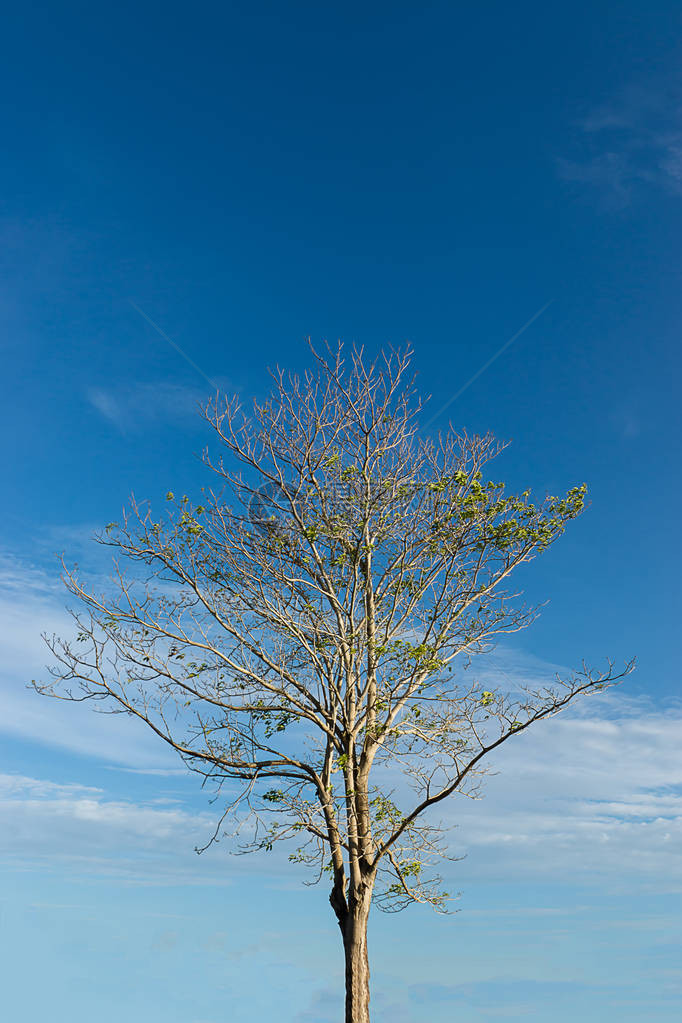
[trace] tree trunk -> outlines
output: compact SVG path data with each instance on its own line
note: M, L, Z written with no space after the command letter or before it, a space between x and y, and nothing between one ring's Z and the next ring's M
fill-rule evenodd
M369 978L370 977L367 940L367 927L371 900L372 886L363 884L359 892L350 892L349 904L342 928L345 957L345 1023L370 1023L369 1006L370 999Z

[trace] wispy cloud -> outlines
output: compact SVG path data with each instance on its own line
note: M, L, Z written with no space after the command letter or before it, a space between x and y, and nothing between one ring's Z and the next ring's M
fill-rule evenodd
M24 872L52 870L97 879L118 879L129 884L151 885L173 883L200 885L231 885L237 877L256 876L274 886L284 874L291 875L292 868L283 849L268 856L228 856L229 845L218 844L198 858L195 849L204 847L213 833L220 811L190 792L187 801L123 798L100 787L0 772L0 861ZM247 948L229 954L245 955Z
M39 567L6 554L0 554L0 644L3 654L0 666L0 732L40 743L53 748L57 747L135 769L172 770L178 768L178 759L162 748L144 729L125 717L93 713L86 704L69 705L42 697L27 687L31 680L45 678L51 655L40 634L68 636L73 633L73 623L64 606L66 594L57 573L47 573Z
M519 877L562 876L613 888L631 885L682 892L682 706L671 703L664 707L631 694L623 687L587 697L568 711L518 736L501 748L489 766L498 773L485 779L483 800L452 799L441 805L438 817L458 828L449 836L453 854L467 853L467 859L451 868L454 890L464 889L469 881L509 874ZM47 654L39 637L41 628L67 635L71 624L50 579L36 568L7 557L0 562L0 636L5 651L0 672L0 728L7 733L82 754L135 773L172 776L182 765L140 726L124 717L93 714L86 705L69 705L41 698L22 684L31 677L40 677ZM5 798L20 801L13 810L25 815L38 798L41 813L94 829L124 828L133 842L147 815L152 814L154 834L189 824L180 809L153 804L140 810L110 800L81 786L29 794L24 782L21 793L9 793L5 782ZM516 648L502 647L473 670L487 688L500 684L512 691L524 683L536 688L550 683L561 666L548 664ZM297 886L301 878L296 872L283 874L282 880Z
M60 585L58 577L52 577L39 567L19 558L7 551L0 551L0 591L4 597L11 597L13 602L21 599L30 593L32 602L36 600L44 600L53 596L58 590Z
M459 826L452 839L457 852L467 852L467 858L452 875L458 877L513 875L517 877L556 879L562 877L619 891L633 883L659 891L682 892L682 750L678 741L682 728L682 708L673 705L663 710L616 690L584 703L574 711L549 720L500 749L491 766L500 773L486 781L482 802L450 801L441 815L447 824Z
M0 774L0 801L18 797L47 800L57 798L91 797L100 795L103 790L97 787L89 786L78 783L69 783L65 784L43 779L38 779L17 774Z
M87 398L92 407L123 433L134 432L155 423L180 422L185 425L191 421L200 422L200 409L211 396L206 389L190 387L167 381L153 382L139 382L120 384L114 387L91 386L87 392Z
M78 834L68 840L70 848L82 848L84 842L90 846L94 838L104 849L109 843L108 832L116 832L120 839L125 837L133 841L138 848L166 840L179 830L197 833L202 822L207 826L213 818L191 815L179 808L161 808L152 802L138 803L108 798L103 789L76 783L57 783L53 781L11 774L0 774L0 812L11 810L12 828L2 828L2 843L13 845L21 838L22 825L37 815L41 820L52 851L55 847L55 828L66 825Z
M622 994L625 984L595 984L576 979L565 980L561 979L536 980L529 977L513 979L503 975L490 977L482 981L459 984L435 983L412 984L408 988L408 997L415 1006L446 1004L448 1008L474 1011L477 1019L525 1019L529 1017L547 1019L546 1010L568 998L574 1008L581 1007L588 1011L594 1003L596 993L602 998Z
M0 853L7 862L17 862L26 868L38 867L46 862L76 866L92 875L117 875L144 878L159 871L186 872L198 882L216 879L209 863L204 862L202 871L196 871L195 845L205 840L215 822L209 812L193 813L179 806L160 806L154 801L137 802L112 798L102 789L75 783L60 784L50 780L0 773Z
M673 195L682 196L682 94L680 90L651 86L643 87L634 85L622 91L620 95L593 108L577 121L572 155L564 154L557 161L558 174L566 181L592 189L606 206L619 210L630 204L641 189L653 187Z

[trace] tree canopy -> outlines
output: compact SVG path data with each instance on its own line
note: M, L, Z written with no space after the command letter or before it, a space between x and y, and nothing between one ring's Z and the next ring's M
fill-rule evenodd
M98 595L65 568L67 587L78 600L75 639L50 639L56 662L51 680L36 686L43 693L69 699L103 701L112 709L138 717L226 797L216 837L231 814L240 825L243 849L267 849L280 840L294 840L290 859L311 865L313 881L330 874L331 902L344 935L355 906L373 901L391 911L416 901L444 910L449 900L434 864L447 850L440 827L428 812L452 794L477 795L487 756L508 740L567 706L578 695L614 684L628 672L582 670L550 687L512 692L482 686L464 669L497 638L526 628L537 615L508 584L513 571L552 545L584 508L586 487L578 484L562 496L533 501L529 490L509 495L503 483L488 477L489 464L504 447L489 436L448 433L432 438L419 434L420 402L408 373L409 353L387 355L371 366L354 350L346 367L340 348L314 354L318 370L298 377L276 372L272 396L246 413L238 400L217 397L203 411L219 442L220 454L203 456L217 486L205 488L199 504L168 492L163 512L133 501L122 522L110 524L98 541L116 552L115 586Z

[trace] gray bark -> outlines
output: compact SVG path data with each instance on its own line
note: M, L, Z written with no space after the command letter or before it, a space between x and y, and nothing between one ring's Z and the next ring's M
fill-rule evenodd
M370 1023L369 1005L370 1001L370 975L368 954L367 931L372 892L372 883L363 881L357 890L350 889L347 902L344 895L335 888L332 892L330 899L338 920L343 939L345 966L345 1023Z

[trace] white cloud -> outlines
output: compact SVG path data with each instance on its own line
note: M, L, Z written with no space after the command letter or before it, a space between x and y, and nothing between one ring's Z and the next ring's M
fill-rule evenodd
M51 844L56 829L65 825L76 831L81 843L96 833L98 841L106 842L105 831L115 832L119 840L126 838L143 845L164 841L178 831L198 833L200 822L207 826L211 819L206 814L203 818L191 816L179 808L160 808L151 803L139 804L108 799L102 789L75 783L63 784L22 776L0 774L0 812L11 810L12 828L3 828L1 842L13 845L22 835L23 825L31 825L34 817L38 815L49 833Z
M179 759L167 750L138 723L124 716L93 713L88 704L70 704L40 696L28 686L32 679L45 679L51 655L40 634L69 636L73 630L73 622L63 606L67 595L58 577L3 553L0 557L0 643L3 653L0 669L0 732L137 769L173 770L178 768Z
M512 739L496 753L489 766L500 773L483 780L483 801L454 798L439 806L433 817L459 826L450 836L452 853L468 852L468 858L451 869L455 884L461 888L471 877L498 877L505 872L519 876L578 877L615 885L635 876L641 884L682 891L682 707L671 704L664 708L619 688L583 698L567 711ZM46 699L23 687L24 680L41 676L47 653L39 637L40 628L65 634L71 625L60 605L61 593L40 570L8 558L0 559L0 623L4 652L0 676L0 728L3 732L82 754L135 773L165 776L184 770L178 760L141 725L124 717L95 714L85 705L74 705ZM83 786L29 796L25 783L20 795L8 793L6 779L0 795L23 820L38 810L56 825L125 833L133 845L145 835L158 839L190 824L181 810L149 804L142 808L109 800ZM489 687L550 684L560 668L518 651L502 647L479 665L474 675ZM297 885L299 879L288 873L284 878Z
M0 800L5 800L21 796L22 798L29 797L33 799L45 799L57 797L69 797L99 794L103 791L96 787L88 786L77 783L62 784L43 779L38 779L16 774L0 774Z
M146 427L155 422L181 421L185 424L191 421L200 422L200 409L210 396L207 389L191 387L165 381L152 382L137 382L121 384L115 387L90 387L87 392L88 401L101 415L125 433Z
M154 881L183 876L196 883L216 883L216 860L203 860L199 870L194 847L205 843L215 824L214 815L206 812L192 813L181 807L161 807L154 801L137 802L112 798L102 789L75 783L62 784L47 780L9 774L0 774L0 853L7 862L29 869L59 864L97 875L116 875L132 880Z
M255 875L278 887L281 877L291 881L296 871L287 861L288 849L258 856L230 856L231 844L219 843L197 857L196 848L203 848L213 835L221 810L213 805L198 810L174 800L147 799L138 800L114 797L104 789L77 783L67 783L0 772L0 859L6 865L24 871L56 871L94 878L116 878L128 884L155 885L173 884L214 885L234 884L235 878ZM300 869L296 889L300 890Z
M454 869L452 877L490 874L592 881L618 888L636 879L642 885L670 891L682 891L682 754L678 738L682 731L682 713L679 707L654 711L648 701L633 699L616 690L539 725L504 745L490 764L499 774L486 780L482 801L449 800L440 815L446 823L459 826L451 837L455 852L467 852L468 859Z
M574 139L575 151L571 157L561 156L557 162L558 172L564 180L588 186L599 193L605 204L617 209L628 205L642 187L655 187L672 194L682 195L682 100L668 88L650 85L645 88L633 85L623 91L619 96L596 107L585 115L577 124L580 134Z

